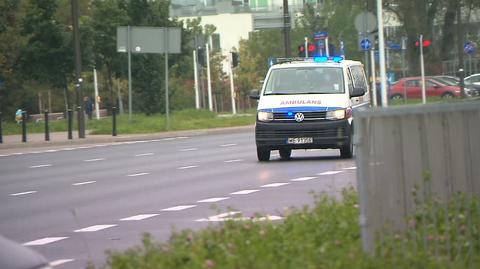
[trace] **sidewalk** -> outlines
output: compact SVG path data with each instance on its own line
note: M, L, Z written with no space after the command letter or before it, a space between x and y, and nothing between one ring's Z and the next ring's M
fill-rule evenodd
M0 152L13 149L22 149L63 146L77 145L103 143L110 143L143 140L161 139L162 138L182 136L194 136L210 134L217 134L239 132L247 132L251 131L253 133L254 128L253 124L248 126L231 127L225 128L192 130L155 133L145 134L132 134L124 135L120 134L116 136L106 135L91 135L87 132L84 139L78 138L78 132L73 132L72 135L73 139L69 140L67 132L50 132L50 141L45 141L45 133L37 133L27 134L27 142L22 142L22 135L7 135L3 136L3 144L0 144Z

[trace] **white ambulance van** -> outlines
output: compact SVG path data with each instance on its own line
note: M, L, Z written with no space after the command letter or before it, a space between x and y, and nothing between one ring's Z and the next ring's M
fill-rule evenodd
M353 151L353 134L354 130L353 111L363 106L369 106L369 95L367 82L362 64L356 61L344 60L340 57L318 57L310 58L279 59L278 63L270 67L263 84L261 91L253 90L249 97L258 100L257 116L255 134L258 161L269 161L271 150L278 150L282 159L290 159L292 150L301 149L325 149L330 148L339 149L342 158L351 158Z

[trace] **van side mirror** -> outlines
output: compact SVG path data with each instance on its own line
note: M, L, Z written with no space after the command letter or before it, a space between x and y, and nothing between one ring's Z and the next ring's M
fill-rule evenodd
M356 97L363 96L366 92L366 88L364 87L354 87L350 94L350 97Z
M251 90L249 94L249 98L252 99L259 100L260 98L260 94L259 90L255 89Z

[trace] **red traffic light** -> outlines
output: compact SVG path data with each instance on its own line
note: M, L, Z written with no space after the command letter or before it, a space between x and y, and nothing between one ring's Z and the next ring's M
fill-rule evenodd
M315 52L316 48L315 44L313 44L309 43L308 46L308 52L311 53Z
M431 40L423 40L423 47L429 47L431 44L432 43ZM415 47L419 47L420 43L421 42L417 40L416 42L415 40Z

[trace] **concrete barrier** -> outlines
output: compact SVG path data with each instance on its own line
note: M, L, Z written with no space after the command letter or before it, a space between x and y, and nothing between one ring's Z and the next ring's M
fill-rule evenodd
M428 196L444 201L449 200L454 194L461 192L470 195L480 196L480 102L457 102L445 104L406 106L383 109L373 108L359 112L354 115L356 123L357 175L361 214L360 218L363 246L366 251L372 253L375 248L375 240L379 240L380 232L388 224L390 231L404 230L407 224L406 217L412 214L415 208L415 199L421 200Z

